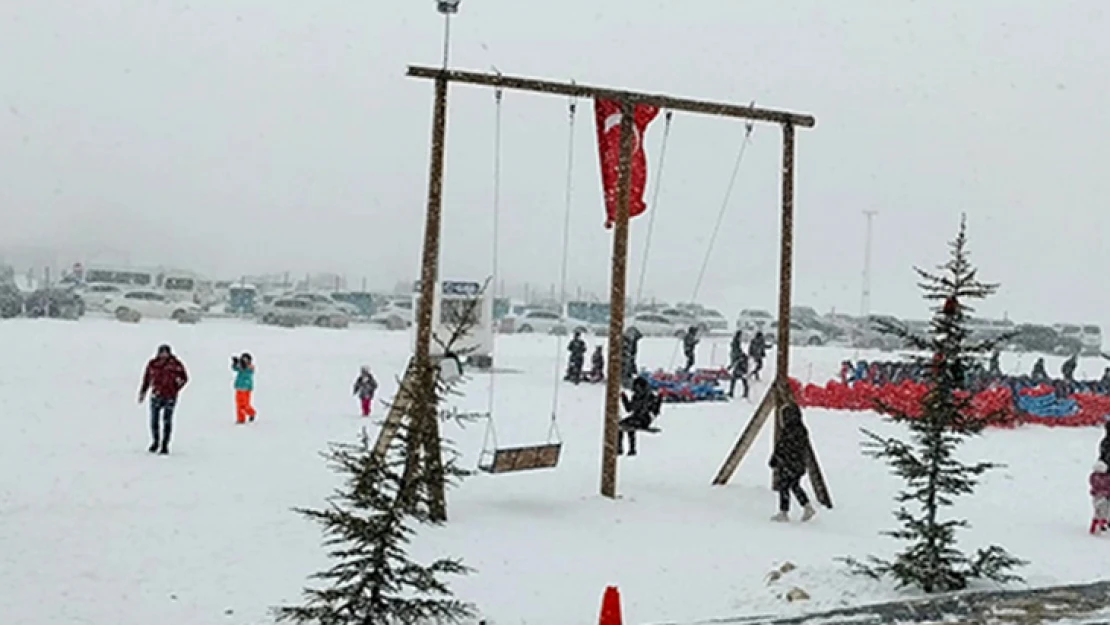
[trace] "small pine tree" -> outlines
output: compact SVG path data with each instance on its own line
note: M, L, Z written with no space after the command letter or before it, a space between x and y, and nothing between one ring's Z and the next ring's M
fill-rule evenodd
M883 533L910 545L890 562L869 556L867 564L851 558L845 560L854 572L875 578L890 575L902 586L915 586L928 593L965 589L971 579L986 579L1001 583L1021 580L1012 571L1026 562L1010 555L1000 546L991 546L970 557L957 548L956 531L970 526L965 519L941 519L941 511L954 505L955 497L972 494L981 475L999 466L993 462L964 463L955 458L956 449L966 438L980 434L995 418L977 418L971 414L969 379L979 360L1007 338L972 342L968 326L971 300L981 300L996 292L997 285L981 283L969 259L966 234L966 219L962 219L957 237L950 244L950 260L936 274L917 269L925 299L937 303L927 336L916 335L899 325L883 324L882 331L901 337L910 349L931 355L922 362L926 365L928 390L921 403L919 417L879 406L892 422L907 426L912 441L908 442L865 430L864 453L887 462L893 473L903 479L906 487L895 496L899 506L894 513L902 528Z
M404 502L428 490L420 481L428 479L425 473L406 474L405 452L411 431L401 427L384 459L375 458L373 451L374 443L364 429L357 444L333 443L324 455L333 469L346 477L344 485L337 490L325 509L296 509L298 513L324 526L328 555L336 562L329 569L315 574L311 578L324 582L324 588L304 590L304 605L276 608L277 622L326 625L413 625L427 623L456 623L474 615L473 607L454 598L443 577L468 574L471 570L456 559L441 559L425 566L410 560L407 548L415 532L414 523L429 522L427 505L406 506Z
M457 465L458 454L451 441L435 435L427 425L440 418L438 406L447 395L455 394L459 380L443 380L435 363L423 365L433 369L429 371L414 361L393 402L408 407L383 456L375 453L375 443L364 428L357 444L331 444L324 456L335 471L346 478L343 486L334 493L326 510L296 509L298 513L324 527L329 557L335 561L332 567L311 577L325 583L323 588L305 589L303 605L275 608L277 622L324 625L404 625L457 623L475 615L474 607L456 599L442 577L473 572L458 559L441 559L424 566L409 559L407 548L418 524L438 524L443 517L442 501L435 501L436 494L470 473ZM477 298L457 307L457 318L449 322L449 336L442 346L446 354L477 323ZM423 456L430 445L439 445L442 461L429 468ZM435 381L428 386L417 382L428 378Z

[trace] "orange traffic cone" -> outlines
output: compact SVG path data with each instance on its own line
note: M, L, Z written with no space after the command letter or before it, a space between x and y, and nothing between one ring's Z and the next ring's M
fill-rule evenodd
M619 590L616 586L608 586L605 591L603 598L599 620L599 625L622 625L622 615Z

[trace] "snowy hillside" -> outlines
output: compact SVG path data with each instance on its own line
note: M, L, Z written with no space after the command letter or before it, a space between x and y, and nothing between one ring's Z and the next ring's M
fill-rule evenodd
M350 387L361 363L373 366L387 399L408 356L408 334L369 330L289 330L230 322L121 324L88 318L78 323L18 321L0 323L0 539L0 621L21 624L205 625L267 623L269 606L296 601L307 576L323 564L318 529L289 511L292 506L319 505L334 483L317 454L329 440L351 440L368 421L359 418ZM858 427L889 428L872 415L810 411L806 417L836 505L807 525L769 523L775 507L767 467L769 428L728 488L710 488L711 478L751 413L755 403L667 406L661 419L662 435L642 438L639 457L621 460L617 502L598 497L602 387L566 386L559 393L559 424L565 445L562 465L555 471L505 476L475 476L449 495L450 525L421 534L416 554L460 556L479 571L454 586L496 624L562 625L594 621L604 586L620 585L627 622L687 621L741 614L787 613L875 601L898 596L892 587L845 576L834 558L893 550L877 533L892 526L890 497L897 485L882 465L860 456ZM1031 585L1095 579L1106 571L1105 546L1085 533L1089 513L1086 480L1101 432L1034 427L992 432L966 446L966 453L1005 462L1009 467L988 477L977 498L961 505L975 527L965 537L969 546L996 540L1032 563L1025 572ZM541 442L546 437L558 351L545 336L512 336L498 340L498 359L517 372L498 375L494 408L501 445ZM171 456L148 455L147 414L135 401L142 367L160 342L171 342L193 377L179 404ZM256 355L258 422L235 426L228 355L245 350ZM804 380L825 381L850 354L819 348L796 350L792 373ZM642 365L670 365L674 341L648 339L641 345ZM448 429L473 466L481 446L482 428ZM486 410L488 378L477 376L459 407ZM766 573L786 560L799 568L769 587ZM805 588L813 600L789 605L780 596L793 585Z

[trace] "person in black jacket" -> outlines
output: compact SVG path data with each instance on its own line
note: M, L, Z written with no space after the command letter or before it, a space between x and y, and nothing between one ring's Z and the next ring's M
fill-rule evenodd
M743 348L741 331L737 330L732 339L730 345L730 367L729 365L730 378L729 397L734 398L736 383L738 380L742 382L744 399L749 398L749 385L747 377L749 364L748 357Z
M769 465L774 471L774 490L778 491L779 503L779 513L772 517L772 521L783 522L789 521L790 497L792 493L804 510L802 518L803 522L811 519L816 513L800 483L801 479L806 473L810 452L810 446L807 429L802 420L802 413L796 403L790 402L781 409L781 429Z
M694 326L690 326L687 330L683 338L683 348L686 359L685 372L692 372L696 359L696 349L700 341L698 334L698 328Z
M591 383L599 383L605 380L605 358L602 345L597 345L591 357L591 368L586 377L586 380Z
M567 349L570 355L565 380L576 384L581 383L585 356L587 349L586 343L582 340L580 331L575 331L572 339L569 343Z
M1099 460L1110 465L1110 421L1106 421L1105 426L1105 434L1100 442L1099 449Z
M766 352L766 340L762 332L757 332L750 343L749 347L748 356L754 364L751 375L755 380L759 380Z
M1047 373L1045 361L1043 357L1037 359L1034 364L1030 376L1034 381L1039 382L1046 381L1050 378Z
M627 329L624 334L622 342L622 352L621 356L622 372L622 385L626 388L630 388L638 374L637 358L638 348L638 343L643 335L637 328L633 327ZM614 357L611 353L609 357Z
M661 400L651 389L647 380L637 376L632 385L634 391L630 400L626 394L622 393L621 398L624 409L631 414L619 422L620 430L618 437L618 454L623 454L623 439L627 436L629 443L629 456L637 455L636 444L636 431L654 431L651 424L660 412Z

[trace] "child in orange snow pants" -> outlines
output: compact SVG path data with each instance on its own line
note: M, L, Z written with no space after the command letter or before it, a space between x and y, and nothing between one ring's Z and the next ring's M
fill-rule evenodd
M253 422L257 414L252 404L253 381L255 370L252 357L248 352L241 355L232 357L232 369L236 374L234 385L235 391L236 415L237 423L242 424L248 421Z

